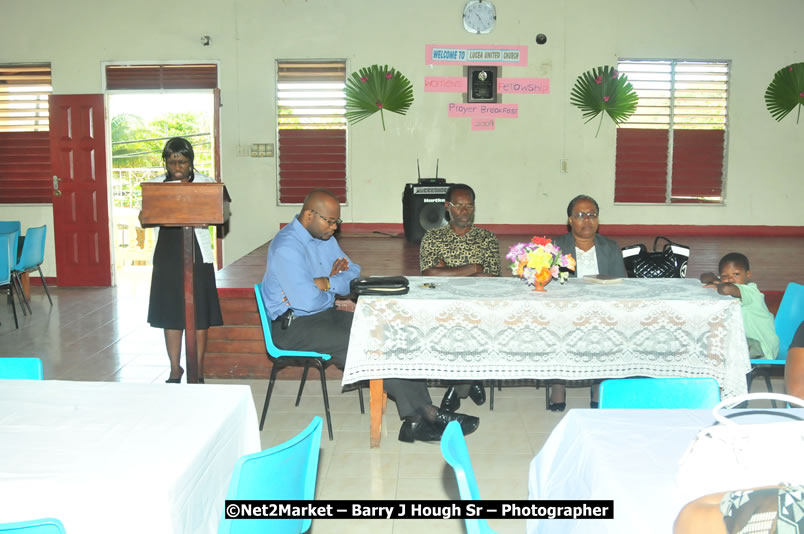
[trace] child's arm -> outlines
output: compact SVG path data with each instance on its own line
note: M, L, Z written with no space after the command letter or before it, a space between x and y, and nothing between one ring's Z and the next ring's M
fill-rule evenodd
M718 276L711 272L706 272L701 275L699 279L706 287L714 287L720 284L720 281Z
M731 296L737 298L741 298L741 294L740 290L738 286L729 282L724 283L720 283L717 287L718 294Z

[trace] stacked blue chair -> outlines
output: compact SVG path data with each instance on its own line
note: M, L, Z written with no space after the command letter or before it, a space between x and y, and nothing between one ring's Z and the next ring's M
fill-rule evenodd
M46 239L46 226L28 228L26 233L20 258L12 270L12 276L16 278L19 286L19 277L23 274L37 270L39 274L47 296L52 307L52 299L47 285L41 269L41 265L44 260L44 255ZM30 304L26 298L25 303L31 313Z
M750 360L752 368L748 378L748 388L750 392L752 378L755 373L763 375L768 392L772 392L770 373L775 366L784 366L789 348L796 330L804 319L804 285L792 282L787 285L776 314L774 324L779 341L779 352L775 360L771 360L758 358ZM775 399L771 402L774 408L777 407Z
M714 407L720 400L720 391L718 382L714 378L698 377L681 377L677 378L633 378L604 380L601 384L600 389L599 407L609 409L708 409Z
M261 293L259 284L255 284L254 289L264 337L267 353L272 363L272 369L261 418L259 429L263 429L275 381L278 371L288 365L305 367L296 400L296 406L298 406L305 383L308 368L311 364L317 367L320 373L329 440L333 439L328 396L325 377L324 362L331 360L331 355L310 351L303 351L287 350L276 347L272 340L271 323L267 315ZM361 414L364 413L364 405L362 389L358 387Z
M316 416L308 426L298 435L286 442L261 452L241 457L236 464L226 497L227 500L314 500L322 430L322 419ZM311 525L311 518L273 519L227 519L223 517L217 534L245 534L270 532L274 534L299 534L307 531Z
M19 328L18 320L14 298L15 285L11 273L11 268L13 264L13 256L12 247L16 240L12 234L8 234L0 233L0 287L4 287L8 286L9 292L9 301L12 306L13 314L16 328Z
M481 499L465 440L460 424L456 421L452 421L446 427L442 435L440 445L443 459L452 467L455 474L461 500L469 500L480 501ZM467 534L493 534L496 532L491 529L485 519L473 518L464 518Z
M50 518L42 519L29 521L10 523L0 523L0 533L5 534L65 534L65 530L63 525L59 520Z
M43 371L41 359L32 357L0 357L0 379L18 379L39 380L43 380Z

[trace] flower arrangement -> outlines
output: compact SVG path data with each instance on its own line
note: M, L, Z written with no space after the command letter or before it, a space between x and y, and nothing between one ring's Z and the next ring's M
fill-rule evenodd
M618 125L626 121L636 110L638 102L638 96L632 85L624 74L620 74L613 66L601 66L581 74L577 79L571 93L570 103L581 109L583 118L588 122L600 114L601 118L596 134L596 138L603 120L604 112Z
M780 121L792 111L798 107L796 124L799 122L801 109L804 105L804 63L797 63L786 66L775 73L774 78L766 90L765 97L767 109L776 121Z
M534 236L529 243L517 243L510 248L506 258L512 261L511 268L513 274L523 279L537 291L545 291L544 286L554 278L559 280L563 284L570 274L566 271L560 271L560 266L574 271L576 264L575 259L569 254L561 254L561 249L549 239L542 237Z
M349 123L356 123L379 111L382 120L383 130L385 130L384 111L405 115L414 101L412 84L403 74L388 66L373 65L367 68L362 68L347 78L344 91L346 99L346 118Z

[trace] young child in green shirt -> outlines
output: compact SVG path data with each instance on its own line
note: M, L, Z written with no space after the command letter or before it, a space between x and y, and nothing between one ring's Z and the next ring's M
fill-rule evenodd
M719 277L709 271L701 275L700 280L707 287L716 287L719 294L732 296L741 300L741 307L749 350L750 358L776 359L779 349L779 340L775 330L774 317L767 308L764 296L759 290L756 284L750 281L750 269L748 257L740 253L729 253L722 258L719 263Z

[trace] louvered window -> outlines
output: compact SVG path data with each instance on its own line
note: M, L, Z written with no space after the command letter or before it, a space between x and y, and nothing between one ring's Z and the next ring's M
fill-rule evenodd
M0 203L50 203L52 199L51 171L49 143L49 121L48 98L52 91L50 65L0 65Z
M214 89L218 87L217 72L217 64L174 64L169 65L106 65L106 90L142 90L165 89Z
M727 142L729 62L723 61L650 60L620 60L617 70L627 76L639 96L639 104L635 114L617 130L617 144L615 190L615 202L634 203L722 203L725 177L725 159Z
M278 132L277 139L279 204L301 203L308 192L316 188L325 188L335 194L342 203L346 202L346 130L344 89L346 70L345 60L292 61L280 60L277 64L277 118Z

